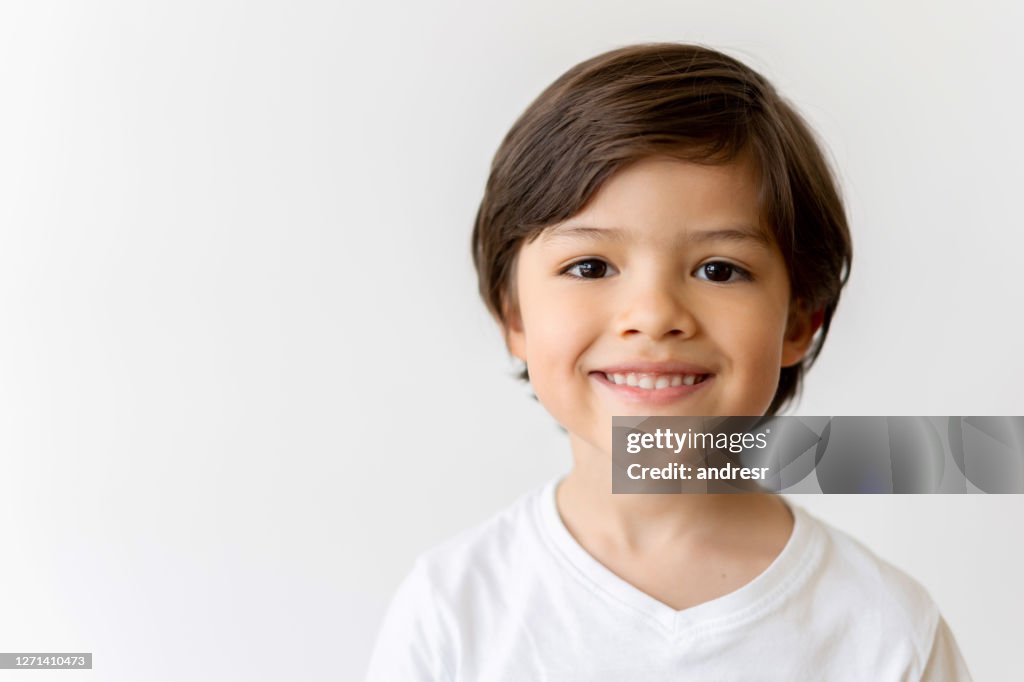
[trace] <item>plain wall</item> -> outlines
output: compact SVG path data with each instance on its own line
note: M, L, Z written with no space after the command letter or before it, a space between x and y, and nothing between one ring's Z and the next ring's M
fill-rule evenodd
M764 73L804 113L831 151L847 199L855 246L854 269L827 344L796 411L809 415L1024 415L1020 259L1024 241L1020 212L1022 5L914 3L480 2L380 3L97 0L93 2L6 2L0 6L0 457L0 651L94 653L93 672L10 672L3 679L174 680L360 679L386 603L417 553L497 511L571 463L566 439L522 385L476 292L468 239L492 155L512 122L548 83L577 62L614 47L654 40L698 42L724 50ZM803 497L797 501L922 581L942 608L977 679L1008 679L1019 666L1024 496Z

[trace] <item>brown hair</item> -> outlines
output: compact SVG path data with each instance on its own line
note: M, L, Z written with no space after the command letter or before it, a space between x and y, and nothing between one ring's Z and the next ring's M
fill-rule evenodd
M506 315L517 307L513 276L518 250L548 227L578 214L606 180L626 164L659 153L702 163L726 163L749 150L760 169L762 213L785 260L794 301L821 315L821 325L813 345L800 363L781 369L778 387L768 412L772 416L797 394L802 376L818 356L849 273L852 249L845 213L835 181L810 128L764 77L735 59L703 46L654 42L615 49L575 65L546 88L513 125L495 154L472 234L472 252L481 294L492 315L506 328Z

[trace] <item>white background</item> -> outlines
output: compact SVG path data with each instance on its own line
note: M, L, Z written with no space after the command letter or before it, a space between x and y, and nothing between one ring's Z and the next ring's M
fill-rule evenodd
M942 415L1023 414L1021 155L1021 4L753 2L444 2L361 5L330 2L3 2L0 13L0 652L92 651L93 672L0 672L3 680L182 680L360 679L385 605L416 553L490 515L570 464L567 443L550 418L528 398L477 295L467 244L491 158L507 128L544 86L575 63L611 48L651 40L700 42L724 50L764 73L798 106L827 143L841 174L855 241L854 271L819 364L810 374L799 411L806 414ZM803 497L798 501L922 581L942 608L977 679L1011 679L1018 670L1024 565L1020 542L1023 496Z

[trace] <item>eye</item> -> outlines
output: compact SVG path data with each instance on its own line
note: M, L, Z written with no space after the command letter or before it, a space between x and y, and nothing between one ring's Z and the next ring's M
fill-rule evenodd
M579 279L599 279L605 277L611 269L607 263L599 259L593 258L582 260L572 264L562 271L562 273L571 277Z
M698 279L714 282L723 283L739 281L750 281L752 278L749 272L739 266L723 261L711 261L700 266L695 273Z

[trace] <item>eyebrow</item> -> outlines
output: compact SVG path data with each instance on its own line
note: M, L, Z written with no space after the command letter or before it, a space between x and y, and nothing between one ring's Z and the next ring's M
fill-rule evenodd
M682 243L703 243L719 241L749 243L768 249L771 243L767 235L752 226L743 225L739 226L709 230L698 230L688 231L678 239ZM635 234L630 230L617 227L600 228L581 225L560 225L549 230L546 236L551 239L570 238L589 240L607 240L619 242L628 241Z

